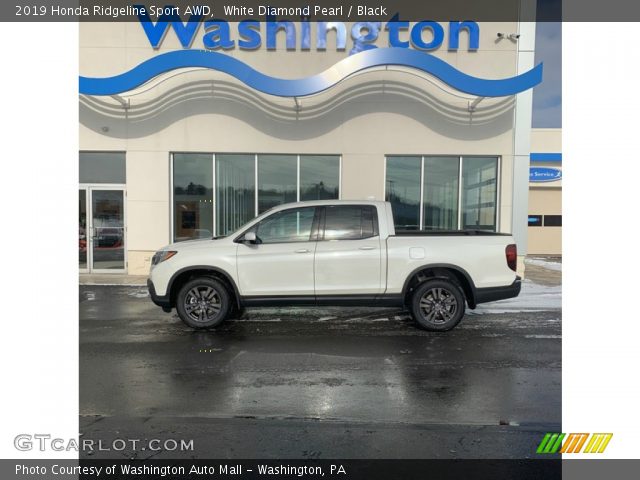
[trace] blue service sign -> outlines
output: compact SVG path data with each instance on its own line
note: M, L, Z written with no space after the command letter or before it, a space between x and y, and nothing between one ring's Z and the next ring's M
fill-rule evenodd
M547 167L530 167L530 171L529 182L548 182L557 181L562 179L562 170L557 168Z

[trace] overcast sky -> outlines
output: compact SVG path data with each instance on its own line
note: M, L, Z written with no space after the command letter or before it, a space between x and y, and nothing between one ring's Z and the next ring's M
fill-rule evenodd
M561 127L561 106L562 102L561 87L561 22L538 22L536 30L536 46L535 63L544 62L543 77L543 82L533 89L533 127L544 128Z

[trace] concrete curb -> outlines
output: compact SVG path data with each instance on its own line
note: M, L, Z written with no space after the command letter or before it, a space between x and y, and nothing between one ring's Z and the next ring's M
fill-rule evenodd
M115 274L79 274L79 285L102 286L125 286L146 287L147 276L137 275Z

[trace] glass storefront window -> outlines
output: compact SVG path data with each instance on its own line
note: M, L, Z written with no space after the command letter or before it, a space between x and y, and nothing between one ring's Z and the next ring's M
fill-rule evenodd
M340 160L337 156L300 155L300 201L334 199L339 198L339 178Z
M387 157L386 178L386 200L391 202L395 225L398 229L415 230L420 228L420 204L421 200L420 196L421 190L420 186L421 170L421 157L416 156L402 157L397 155L392 157Z
M225 235L236 230L255 217L255 155L237 154L219 154L215 156L216 174L216 235Z
M173 155L173 200L174 222L174 241L179 241L200 238L209 238L213 236L213 166L212 155L206 154L183 153Z
M397 230L413 230L417 229L434 230L479 229L497 231L497 203L498 157L426 156L387 156L385 195L386 200L391 202Z
M458 226L459 166L459 157L424 157L424 215L423 228L428 230L433 229L444 229L455 230Z
M462 176L463 190L462 194L463 214L462 229L496 230L497 194L497 157L462 157Z
M258 155L258 214L278 205L297 201L297 155Z
M268 209L284 203L292 203L299 200L339 199L340 177L340 156L334 155L185 153L173 153L172 157L173 167L173 240L179 241L197 238L209 238L215 235L228 235Z

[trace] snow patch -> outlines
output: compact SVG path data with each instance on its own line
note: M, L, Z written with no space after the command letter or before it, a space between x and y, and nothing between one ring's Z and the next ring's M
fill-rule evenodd
M521 292L519 296L514 298L479 305L476 309L468 312L471 314L495 314L525 312L533 312L560 309L562 308L562 286L544 286L525 279L522 284Z
M281 318L262 318L258 316L259 317L250 317L237 319L233 319L230 321L247 322L258 322L262 323L269 322L282 322Z
M342 321L345 323L364 323L385 322L390 320L386 317L378 318L370 318L355 317L351 318L345 319Z
M556 271L562 271L562 263L538 258L525 258L525 265L532 265L539 266L546 269Z
M138 298L145 298L149 296L149 294L147 290L135 290L137 291L130 292L127 294L131 297Z

